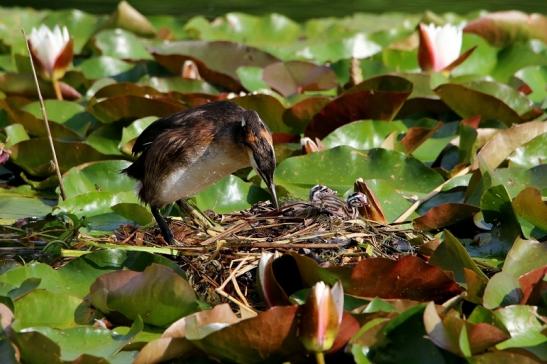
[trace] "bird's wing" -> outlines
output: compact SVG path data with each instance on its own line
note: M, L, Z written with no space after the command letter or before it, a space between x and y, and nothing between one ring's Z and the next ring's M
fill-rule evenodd
M135 155L147 150L157 137L167 130L179 127L186 121L187 123L189 118L188 119L189 112L186 110L159 119L154 122L143 131L136 140L131 152Z
M140 135L137 139L132 149L132 153L136 155L147 150L156 139L166 131L172 129L196 129L196 123L202 123L208 121L214 121L218 127L222 127L223 124L239 120L238 116L244 109L228 101L217 102L206 104L190 109L178 112L169 116L159 119L147 127Z

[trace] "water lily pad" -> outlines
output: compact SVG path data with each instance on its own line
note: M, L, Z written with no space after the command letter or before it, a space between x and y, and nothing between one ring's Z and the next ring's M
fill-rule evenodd
M177 42L172 42L153 49L152 52L157 62L175 74L180 74L183 63L187 60L191 60L196 63L201 76L210 83L224 87L233 91L239 91L243 89L237 75L237 69L242 66L251 66L264 67L278 60L274 57L267 53L254 48L235 43L223 41L214 42L196 41L181 41Z
M469 23L465 26L464 31L474 33L483 37L496 46L501 46L518 41L527 40L531 38L537 38L547 42L547 17L538 13L528 14L518 11L503 11L487 14Z
M306 135L312 137L317 137L322 138L330 132L343 125L352 121L364 119L392 120L412 91L412 84L405 79L397 76L380 76L365 81L348 90L325 106L313 119L308 125L306 129Z
M142 317L144 322L156 326L166 326L178 319L197 310L197 303L195 294L188 282L171 269L162 265L152 264L142 272L128 271L119 271L105 274L98 278L90 289L90 300L92 304L106 314L117 312L130 319L134 319L138 316Z
M97 57L88 58L78 65L76 69L80 70L87 79L94 80L109 77L114 77L120 74L128 71L134 67L134 65L114 57L106 56L99 56Z
M547 144L547 131L544 133L539 135L530 141L516 148L512 154L507 159L509 160L510 166L518 166L526 168L530 168L542 164L547 163L547 151L545 147Z
M318 66L311 63L298 61L273 63L265 67L263 71L263 80L275 90L279 92L286 97L306 91L317 91L331 89L337 87L336 77L335 73L328 67L324 66Z
M115 29L111 30L103 30L95 35L95 44L103 56L107 56L120 59L141 60L152 59L152 57L146 49L144 42L134 34L122 29Z
M387 179L401 190L427 193L438 185L442 183L442 178L435 172L426 167L415 159L407 157L402 153L380 149L374 149L367 152L353 149L349 147L342 146L324 151L303 156L289 158L280 163L276 171L277 184L287 187L293 185L305 188L309 188L318 183L340 188L344 191L352 187L356 179L360 177L370 179Z
M47 138L37 138L18 143L11 148L13 161L31 175L42 177L48 176L55 173L50 163L51 157L49 144ZM63 173L72 167L78 165L88 162L107 159L107 157L86 144L79 142L65 142L58 141L54 142L59 162L60 168ZM42 153L36 153L36 151L45 151Z
M72 168L64 174L63 179L66 195L68 198L91 192L126 192L135 190L135 181L120 171L128 166L130 162L123 160L111 160L109 161L101 161L88 163Z
M509 126L513 124L522 122L521 114L530 108L530 101L521 95L516 96L518 92L504 85L484 81L467 85L453 84L445 84L436 88L435 92L440 96L442 100L463 118L467 118L480 115L482 121L491 120L498 120ZM509 104L505 103L512 97L515 99Z
M157 117L153 116L149 117L138 119L133 122L128 126L123 128L122 135L121 139L118 145L118 148L127 154L131 154L131 150L133 145L134 140L152 123L157 120Z
M53 293L43 289L37 289L30 292L14 302L16 318L13 325L15 329L20 330L27 327L38 326L47 326L57 328L63 328L74 327L77 325L74 319L74 313L82 301L80 298L61 293Z
M202 191L195 196L197 206L203 210L210 209L218 213L227 213L241 210L249 208L252 204L262 200L268 199L269 195L263 190L249 183L244 182L240 178L230 175Z
M126 345L130 343L143 328L142 320L137 320L126 335L119 335L107 329L88 327L81 327L69 328L61 330L48 327L33 328L24 332L18 334L17 341L22 346L23 356L28 355L28 351L33 350L37 354L47 357L56 352L59 357L59 363L68 361L99 362L107 360L109 363L116 364L131 362L136 353L134 352L121 351ZM46 339L49 345L36 345L32 347L31 344L33 337L35 343ZM43 335L41 340L36 336Z
M390 122L373 120L367 120L363 121L358 121L350 123L338 128L325 137L322 141L323 145L328 148L333 148L337 146L344 145L350 146L356 149L366 150L381 147L384 140L390 133L402 133L407 130L406 126L400 121L394 121Z

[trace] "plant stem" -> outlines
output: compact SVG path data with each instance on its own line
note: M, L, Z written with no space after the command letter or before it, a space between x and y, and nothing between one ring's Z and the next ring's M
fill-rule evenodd
M63 100L63 98L61 90L59 81L57 79L53 79L52 82L56 97L59 100Z
M315 353L316 363L319 364L325 364L325 361L323 352L317 352Z
M60 193L62 200L66 200L66 195L58 161L52 136L51 132L44 102L39 85L39 83L32 57L29 44L24 29L21 29L23 35L27 46L27 50L34 78L41 109L50 147L52 152L54 167L59 181ZM54 80L54 89L56 83ZM56 91L57 94L57 88ZM60 88L59 91L60 94Z

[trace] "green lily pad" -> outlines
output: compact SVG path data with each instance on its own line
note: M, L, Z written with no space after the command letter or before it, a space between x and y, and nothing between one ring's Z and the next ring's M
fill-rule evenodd
M159 118L152 116L143 118L138 119L133 122L128 126L123 128L122 132L122 136L120 141L118 145L118 148L127 154L131 154L132 144L131 142L135 140L148 126Z
M530 141L515 149L513 153L508 158L510 166L517 166L526 168L530 168L538 165L547 163L547 148L544 147L547 145L547 132L536 137Z
M402 133L407 130L406 126L400 121L394 121L390 122L373 120L368 120L364 121L358 121L350 123L338 128L325 137L322 141L323 145L328 148L333 148L337 146L344 145L350 146L356 149L366 150L381 147L384 140L388 135L394 132L398 133Z
M8 148L22 141L29 140L30 138L22 124L13 124L5 127L4 130L6 137L5 144Z
M178 319L197 310L198 306L195 294L188 282L171 269L162 265L152 264L142 272L138 272L126 270L104 274L95 281L90 290L90 300L92 304L106 314L117 312L130 319L134 319L138 316L142 317L144 322L156 326L166 326Z
M64 174L63 179L66 196L69 198L82 194L93 192L124 192L133 191L136 185L135 181L120 171L128 166L130 162L123 160L110 160L104 161L93 162L72 168L68 172Z
M519 70L515 75L516 76L523 81L532 89L532 93L528 95L529 99L537 103L543 102L547 97L547 91L544 86L547 82L547 67L543 66L529 66Z
M259 67L249 66L241 66L236 70L238 78L239 78L242 84L248 91L252 92L261 90L265 89L269 89L269 85L263 80L263 68Z
M114 77L120 74L128 71L134 67L134 65L114 57L106 56L99 56L86 59L75 68L80 70L87 79L94 80L109 77Z
M383 203L384 211L390 221L396 219L398 215L405 211L410 203L405 199L404 195L427 193L442 183L442 177L412 157L406 157L403 153L381 149L373 149L367 152L342 146L324 151L303 156L288 158L280 163L275 174L277 184L299 198L306 199L310 188L317 184L327 185L339 191L346 191L350 189L357 178L364 178Z
M121 156L122 154L118 146L118 142L121 136L122 130L119 124L114 123L110 124L103 125L96 129L91 133L88 136L85 142L88 145L92 147L99 152L106 155L112 156L112 158L117 158L114 156Z
M21 187L9 189L1 188L0 191L0 223L5 224L10 224L20 219L28 217L43 217L50 213L57 201L50 196L42 196L29 188L31 186L21 186Z
M13 326L16 330L34 326L47 326L55 328L64 328L73 327L77 325L75 321L74 314L77 308L82 302L81 298L68 295L65 293L55 293L42 289L35 289L14 302L16 319Z
M134 191L124 192L117 192L101 191L99 192L89 192L78 195L59 202L58 207L59 211L62 211L72 213L79 217L89 217L96 216L113 212L112 207L120 203L138 203L139 201Z
M144 41L132 33L122 29L113 29L111 30L103 30L95 35L95 44L103 56L107 56L120 59L141 60L147 60L152 59L152 57L145 47Z
M300 25L285 16L278 14L269 14L262 16L257 16L240 13L229 13L221 17L217 17L214 22L210 22L202 17L195 17L189 20L185 27L185 31L190 34L195 38L206 40L226 40L242 42L255 46L268 47L273 43L282 44L293 42L300 34Z
M22 344L23 357L27 351L34 350L35 354L50 355L56 351L59 358L59 362L85 361L84 357L91 362L98 362L106 360L110 363L117 364L132 362L136 352L126 351L121 351L124 347L133 341L138 333L142 331L143 327L142 319L135 321L129 332L125 335L120 335L107 329L88 327L81 327L69 328L61 330L48 327L35 327L18 334L17 341ZM30 342L41 342L36 335L43 335L42 340L47 340L49 345L41 345L32 347Z
M242 210L249 208L252 204L262 200L268 199L269 195L259 188L249 183L243 181L239 178L232 175L226 177L202 191L195 196L197 206L203 210L209 209L219 213L227 213Z
M148 86L156 89L161 92L169 92L176 91L184 94L191 93L201 93L214 95L218 93L218 90L213 86L202 80L185 79L178 77L155 77L145 76L139 80L139 84Z

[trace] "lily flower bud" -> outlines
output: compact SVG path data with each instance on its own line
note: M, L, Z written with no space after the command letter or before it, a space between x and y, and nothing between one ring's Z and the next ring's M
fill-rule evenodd
M53 30L42 24L38 29L33 28L28 40L32 58L42 78L52 81L62 79L73 58L73 42L66 27L60 28L57 24Z
M470 55L472 51L468 51L460 56L463 37L462 28L449 24L442 26L436 26L432 24L427 25L419 24L418 33L419 31L419 40L418 59L421 69L425 71L448 71L460 64Z
M319 282L314 285L306 302L303 307L300 325L300 331L299 336L301 341L308 351L319 353L329 350L332 346L338 334L343 315L343 302L344 298L343 289L339 281L331 289L323 282Z

